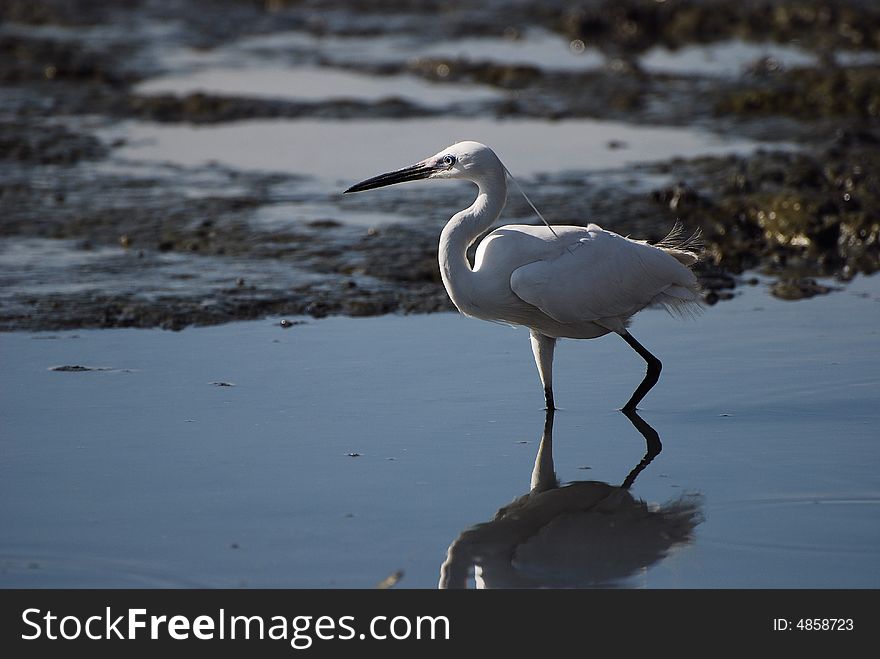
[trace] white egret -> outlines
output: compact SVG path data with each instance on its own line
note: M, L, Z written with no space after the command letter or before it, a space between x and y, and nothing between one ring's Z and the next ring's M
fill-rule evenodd
M658 380L662 364L626 330L632 316L647 306L662 306L678 312L699 304L699 285L689 267L699 259L690 240L680 240L677 230L655 245L617 235L598 226L548 226L508 225L494 230L479 243L472 268L467 257L468 247L496 221L506 203L508 171L490 147L469 140L451 146L411 166L368 179L345 190L348 194L419 179L465 179L478 185L478 196L471 206L453 215L442 231L439 244L439 260L442 280L453 303L465 315L490 321L527 326L548 409L555 409L552 382L553 352L558 338L590 339L617 332L647 363L646 376L622 409L633 410Z

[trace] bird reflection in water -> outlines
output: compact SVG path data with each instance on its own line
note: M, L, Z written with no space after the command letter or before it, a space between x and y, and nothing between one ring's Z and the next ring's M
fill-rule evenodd
M625 580L663 559L673 547L690 542L695 528L701 521L700 496L695 494L683 496L659 507L653 507L633 497L629 490L638 475L660 453L662 446L658 433L634 411L623 412L646 441L646 454L619 486L597 481L577 481L560 487L555 471L552 452L554 411L548 410L531 480L530 492L500 509L493 520L464 531L450 546L440 574L440 588L467 588L472 569L477 588L600 587L626 586Z

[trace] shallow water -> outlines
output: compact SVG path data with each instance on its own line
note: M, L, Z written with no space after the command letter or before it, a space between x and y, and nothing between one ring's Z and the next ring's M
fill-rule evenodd
M368 37L313 36L302 32L279 32L244 38L207 51L177 46L159 55L165 74L142 81L135 90L142 95L204 92L238 97L269 98L327 103L347 99L374 103L398 97L433 110L448 110L448 115L389 119L286 119L254 120L204 126L158 124L144 121L126 122L101 133L108 142L121 137L122 146L114 150L115 160L125 163L169 163L191 167L214 163L245 170L282 171L311 179L300 191L326 194L328 187L346 187L357 180L412 163L458 140L473 139L489 144L516 175L556 174L567 171L585 172L629 166L636 162L755 151L762 143L740 137L719 135L702 128L635 125L627 122L590 119L498 119L490 103L536 92L507 90L471 83L432 82L408 75L374 75L338 67L401 63L420 58L449 57L506 64L528 64L546 71L596 69L607 60L593 48L575 48L564 39L545 30L531 29L518 38L491 37L438 40L435 44L401 32ZM738 67L764 53L810 56L796 48L731 42L671 52L656 49L646 55L648 66L674 72L709 73L712 67ZM356 224L375 223L361 218L351 218Z
M638 162L711 154L748 153L761 145L748 139L724 138L703 130L671 127L644 127L618 122L576 119L555 121L515 119L501 121L482 118L431 118L387 120L253 120L215 126L160 125L143 122L128 122L123 128L130 141L115 151L116 158L138 162L168 162L189 167L214 163L246 170L280 171L311 177L326 194L328 185L348 186L360 179L416 162L459 140L476 139L490 145L515 175L528 176L569 171L591 171L620 167ZM410 186L431 185L431 182L416 182Z
M192 72L185 72L154 78L137 86L136 91L143 94L184 94L197 92L236 96L277 98L300 101L328 100L349 100L378 101L391 98L400 98L431 104L445 104L458 102L491 100L501 96L500 92L486 87L450 84L436 85L411 76L373 76L326 68L310 67L268 66L264 64L259 66L241 67L213 67Z
M749 43L741 41L728 41L719 43L692 45L674 50L662 47L655 47L640 57L640 64L647 70L657 72L699 75L734 76L744 73L752 65L763 59L771 59L780 67L789 68L812 65L816 62L816 54L795 45L766 43Z
M582 44L572 44L563 37L542 29L532 29L508 38L491 36L450 39L426 40L422 37L403 34L389 34L371 37L359 36L314 35L298 31L281 32L247 37L208 52L187 48L170 49L160 54L166 68L197 70L224 66L250 58L254 62L298 62L319 60L335 65L386 64L423 58L451 58L503 64L536 66L548 71L596 68L605 63L605 57L595 49L584 48Z
M755 287L685 323L654 310L638 315L632 332L665 362L662 380L643 402L642 417L658 434L664 449L638 474L629 493L653 505L681 499L694 508L690 534L652 558L641 556L627 540L647 537L659 518L633 512L618 488L646 453L646 440L617 409L642 375L640 359L616 338L564 343L557 352L557 411L553 430L552 463L561 482L596 481L559 490L579 511L503 532L471 527L492 519L498 509L527 493L544 424L540 390L525 332L447 314L361 319L329 318L282 329L276 319L165 333L154 329L0 334L3 363L0 404L2 422L0 586L200 586L371 587L396 570L405 571L399 587L435 587L450 544L473 542L487 557L479 578L481 584L617 585L631 587L880 587L880 497L877 392L880 369L877 326L880 278L857 278L846 290L804 302L782 303ZM512 537L520 544L505 569L498 563ZM601 548L613 540L622 548L611 566ZM103 369L66 372L49 370L62 364ZM533 505L523 517L538 519L547 508ZM612 535L599 519L632 531ZM616 492L596 506L596 488Z
M294 31L247 37L210 51L186 48L170 49L159 54L164 67L185 73L156 79L141 88L146 92L153 88L171 91L191 91L197 76L238 69L237 78L244 73L266 80L260 70L319 61L338 66L393 63L427 58L452 59L508 65L534 66L546 72L595 70L609 64L609 58L598 49L581 41L570 41L558 34L535 28L510 37L487 36L440 40L426 43L424 39L405 35L353 36L315 35ZM734 40L688 45L674 49L657 46L637 56L638 64L647 71L670 74L732 77L746 72L749 67L765 59L772 59L779 67L791 68L815 65L819 57L819 53L800 43L753 42ZM877 54L852 51L840 51L833 54L842 65L877 62Z

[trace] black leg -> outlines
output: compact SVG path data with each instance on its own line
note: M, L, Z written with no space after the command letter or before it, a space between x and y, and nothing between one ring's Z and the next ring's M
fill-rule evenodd
M547 387L544 391L545 395L545 400L546 410L551 413L557 409L555 406L552 388Z
M552 442L552 435L554 424L555 410L552 408L548 408L545 412L545 421L543 434L542 438L544 439L549 438Z
M636 340L629 332L624 331L620 336L647 362L647 371L643 380L624 407L621 409L624 411L633 411L644 397L657 382L661 373L662 363Z
M629 474L621 485L622 489L629 489L636 478L647 465L651 463L656 456L662 451L662 443L656 430L640 417L635 410L623 410L623 413L643 437L646 443L646 452L643 458Z

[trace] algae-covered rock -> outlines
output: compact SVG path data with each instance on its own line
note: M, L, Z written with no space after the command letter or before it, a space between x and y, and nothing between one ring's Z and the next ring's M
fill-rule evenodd
M848 278L857 272L872 273L880 269L880 152L867 137L860 146L834 144L817 152L766 152L740 158L706 158L678 165L678 171L687 173L690 182L652 192L652 199L667 213L672 213L690 226L702 227L707 257L714 264L739 272L749 268L762 267L773 273L807 271L813 274Z
M771 287L771 292L774 297L786 300L796 300L803 299L830 293L834 288L820 284L815 279L809 278L802 278L798 279L783 279L774 283Z
M758 115L781 115L807 119L842 116L875 119L880 117L880 66L870 66L846 67L822 67L794 69L783 73L771 80L756 81L755 85L747 85L723 95L715 107L720 114L730 113L747 116Z

